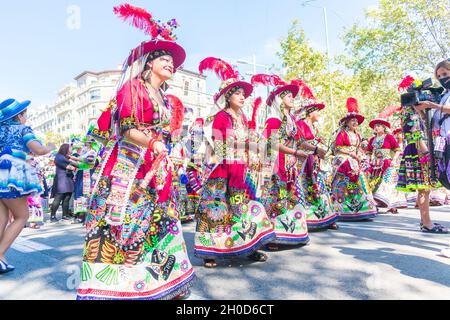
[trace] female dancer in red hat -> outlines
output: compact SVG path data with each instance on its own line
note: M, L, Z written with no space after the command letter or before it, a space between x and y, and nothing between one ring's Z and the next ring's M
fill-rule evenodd
M309 209L309 213L307 219L308 230L323 229L338 229L336 222L339 217L334 207L334 203L331 199L329 188L323 175L321 168L321 160L326 152L325 148L319 147L324 144L322 140L319 136L315 124L319 119L321 110L325 108L325 104L314 101L315 97L311 95L312 103L303 107L301 111L305 112L305 118L297 121L300 141L314 146L314 151L303 163L303 167L301 173L300 186L304 196L307 208Z
M252 77L252 83L275 86L265 104L272 109L273 116L266 121L264 136L267 140L267 149L271 156L266 163L263 178L261 199L275 229L276 239L267 246L271 250L278 250L279 244L290 245L307 244L309 240L308 230L306 222L307 212L295 188L298 177L297 162L300 157L306 158L307 154L297 149L297 141L298 129L292 111L294 107L294 100L299 92L299 87L294 83L288 84L275 75L268 75L260 74Z
M152 35L152 40L143 43L131 52L124 68L125 83L119 87L114 104L102 114L98 122L100 131L109 131L110 139L106 147L101 164L98 168L88 215L86 220L87 236L83 254L82 281L78 291L78 299L126 299L143 300L185 298L194 278L194 272L187 253L176 202L172 201L172 173L173 165L168 150L172 132L179 129L179 124L170 120L180 118L172 102L164 95L162 88L185 59L185 50L174 42L169 30L157 24L146 11L126 4L116 8L114 12L124 19L130 18Z
M388 208L388 212L397 213L399 208L403 208L407 207L407 201L404 193L396 190L401 151L399 144L393 135L388 132L392 125L386 119L399 110L398 106L389 106L381 113L378 118L371 121L369 125L375 132L376 136L370 139L367 149L368 153L371 157L368 173L368 178L373 194L373 196L379 207Z
M207 122L212 122L212 136L216 160L215 164L205 178L197 212L197 225L195 237L195 255L204 259L205 267L213 268L217 266L216 259L240 256L247 256L253 260L262 262L267 260L267 255L256 250L276 237L263 205L256 198L256 188L253 167L256 163L251 144L256 140L251 135L246 117L242 111L246 99L251 95L253 88L252 84L238 80L238 73L227 63L220 59L211 57L201 61L199 69L202 74L204 70L213 70L219 77L223 81L219 93L215 95L214 101L219 110L214 110L212 117L207 118Z
M333 201L342 221L356 221L369 219L375 217L377 214L375 203L369 186L361 168L362 153L361 146L361 137L357 130L358 126L363 123L364 117L358 113L358 101L352 97L347 100L347 107L348 113L339 122L340 128L336 137L335 144L335 157L333 163L332 194Z

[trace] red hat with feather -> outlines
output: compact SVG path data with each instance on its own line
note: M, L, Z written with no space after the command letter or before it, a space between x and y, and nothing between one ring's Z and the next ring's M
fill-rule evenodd
M346 123L349 119L356 118L358 121L359 125L363 123L365 119L365 117L359 114L359 107L357 99L351 97L347 99L346 107L348 112L346 116L345 116L339 121L339 125L341 126Z
M114 8L114 13L124 21L129 21L131 25L143 31L152 38L150 41L143 42L133 50L126 61L127 65L130 66L136 61L148 54L150 60L165 55L170 55L173 59L175 69L179 68L184 62L186 58L185 50L175 42L176 39L172 32L178 25L175 19L173 19L162 25L159 21L155 21L152 15L144 9L132 6L132 5L126 3Z
M210 70L214 72L219 78L222 82L218 93L214 97L214 102L217 104L222 97L226 99L239 89L242 88L244 91L245 98L247 98L252 94L253 90L253 85L245 81L239 80L239 74L230 64L225 61L221 59L212 57L208 57L200 62L199 69L199 73L203 75L204 70Z
M313 112L322 110L325 108L325 104L323 103L318 102L317 98L314 95L312 91L304 81L300 79L296 80L294 80L291 82L299 86L300 90L300 95L308 101L309 101L309 103L301 108L300 111L301 112L305 111L308 114Z
M275 87L270 94L266 101L266 105L272 106L276 96L280 95L283 99L286 94L291 93L295 99L298 94L300 89L297 85L293 83L289 84L284 81L277 75L257 74L252 77L251 81L254 86L260 84L268 86L273 86Z
M401 110L401 107L397 106L388 106L379 114L378 118L375 119L370 122L369 125L373 130L375 126L374 125L379 124L383 125L388 128L391 129L391 125L389 121L387 119L395 113Z

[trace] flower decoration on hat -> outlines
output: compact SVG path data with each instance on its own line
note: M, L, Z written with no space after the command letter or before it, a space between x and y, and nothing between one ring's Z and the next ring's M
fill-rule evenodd
M113 11L121 20L130 22L129 23L134 27L144 32L145 34L150 36L150 41L144 42L133 50L127 60L125 67L130 66L139 59L148 54L149 59L154 59L166 55L172 55L175 69L179 68L184 63L186 56L184 49L175 42L176 38L174 31L179 25L176 19L172 19L165 23L155 19L152 14L142 8L136 7L126 3L118 6L114 7Z
M176 36L173 34L173 30L177 28L178 26L176 19L172 19L165 23L161 24L160 20L156 21L150 13L145 10L145 9L133 6L127 3L118 6L113 9L115 14L120 18L125 21L129 21L131 25L141 30L146 34L151 36L152 40L160 37L165 40L172 41L176 40Z
M242 88L244 92L246 98L250 96L253 91L253 87L250 83L243 81L239 80L239 74L230 64L223 60L219 58L212 57L208 57L200 62L199 67L199 73L203 75L205 70L210 70L214 72L222 82L218 93L214 97L214 102L217 104L221 99L226 101L233 93Z

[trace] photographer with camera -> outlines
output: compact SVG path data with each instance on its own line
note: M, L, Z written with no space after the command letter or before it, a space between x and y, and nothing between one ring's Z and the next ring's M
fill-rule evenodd
M450 84L450 61L446 60L439 63L435 69L435 76L439 81L445 90L445 94L441 98L442 89L431 88L427 87L431 94L427 96L422 94L419 89L418 99L414 104L412 108L404 108L403 128L407 144L405 151L405 155L402 164L400 174L402 178L398 185L402 190L406 186L409 191L418 190L418 203L421 215L421 231L429 233L449 233L448 228L436 223L432 223L429 213L429 202L430 190L435 187L435 181L430 181L430 177L434 179L439 179L448 188L442 179L444 175L440 174L436 175L435 159L440 162L439 172L442 172L442 167L446 149L450 151L446 145L447 137L450 133L450 96L449 92ZM406 132L409 128L414 129L423 128L423 121L418 128L419 119L417 117L418 113L424 121L427 117L425 110L431 111L435 110L431 123L433 130L433 138L430 133L428 139L430 142L427 147L425 143L426 139L422 132L417 131ZM416 161L412 157L411 152L414 153L415 145L418 157ZM415 188L411 185L417 184ZM410 162L408 167L407 162ZM431 149L431 155L429 149Z
M435 76L439 81L441 85L445 90L439 104L432 102L425 102L418 105L417 109L421 111L429 108L435 110L433 117L433 127L436 138L436 142L435 153L439 161L439 179L444 186L448 189L450 189L450 180L447 174L447 168L449 167L450 157L450 58L437 64L435 71ZM450 246L447 248L442 250L440 253L450 259Z

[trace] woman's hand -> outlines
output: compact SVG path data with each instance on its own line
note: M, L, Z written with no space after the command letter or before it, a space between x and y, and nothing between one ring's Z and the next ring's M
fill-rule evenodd
M303 160L307 158L308 156L307 154L302 151L298 150L296 150L295 155L294 153L295 157L297 157L299 159Z
M49 152L54 151L52 150L56 150L56 146L55 144L50 142L51 143L48 143L46 147Z
M317 150L317 156L321 159L325 159L325 158L327 151L325 149L319 148Z
M442 106L433 102L428 101L424 101L415 106L413 107L418 111L423 111L427 109L438 109Z
M166 147L162 142L158 141L154 143L153 148L153 152L157 155L164 153L168 153L168 151Z

